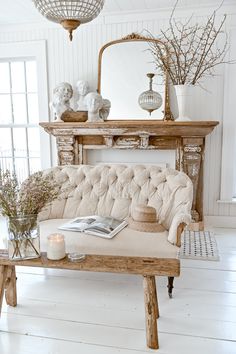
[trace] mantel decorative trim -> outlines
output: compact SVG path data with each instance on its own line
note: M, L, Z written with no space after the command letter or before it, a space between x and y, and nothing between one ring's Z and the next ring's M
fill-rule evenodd
M89 123L77 123L73 122L63 123L49 123L43 122L39 124L46 132L56 137L58 153L58 161L59 165L75 164L81 164L86 163L86 150L93 149L123 149L168 150L175 150L175 168L183 171L189 176L193 183L194 189L194 194L192 212L193 219L197 222L202 220L203 216L203 168L205 141L206 135L210 134L219 123L216 121L194 121L189 122L129 120L112 121Z
M122 37L122 40L146 40L144 41L152 40L151 38L143 36L138 33L133 32L133 33L130 34L124 37Z

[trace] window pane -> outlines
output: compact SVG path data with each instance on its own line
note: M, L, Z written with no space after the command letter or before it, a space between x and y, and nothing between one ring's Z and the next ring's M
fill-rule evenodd
M0 124L7 124L12 123L12 119L11 102L10 95L5 94L1 95L0 93Z
M21 62L11 62L11 74L12 88L12 92L15 93L21 93L25 92L25 74L24 63L23 61Z
M11 137L11 129L9 128L0 128L0 153L1 157L7 157L12 156L12 152Z
M28 141L29 157L39 157L40 155L40 146L39 133L39 129L37 128L28 128Z
M28 160L25 158L16 158L15 161L15 170L17 177L18 181L21 182L25 180L28 176Z
M14 94L13 96L12 94L13 106L13 111L14 123L19 124L28 122L27 121L27 116L26 103L26 99L25 94Z
M32 93L28 94L28 108L29 122L32 123L38 123L39 121L38 104L38 97L36 93Z
M25 128L14 128L13 131L13 138L14 152L14 156L17 157L25 157L27 156L26 139L26 132Z
M13 61L9 60L4 62L0 62L0 125L5 126L0 129L0 168L9 169L16 172L20 181L23 181L28 176L29 172L32 173L41 169L40 150L40 134L38 126L39 119L38 98L37 66L35 60L29 60ZM17 126L12 128L12 124ZM32 125L35 127L28 127Z
M37 73L36 62L34 61L27 61L26 64L26 72L27 88L27 92L37 92Z
M0 63L0 93L10 93L10 85L9 68L9 63Z
M31 174L40 170L41 170L41 165L40 158L30 158L29 162L30 164L30 174Z
M9 170L12 172L13 172L13 159L9 158L0 158L0 168L5 171L6 170L8 169Z

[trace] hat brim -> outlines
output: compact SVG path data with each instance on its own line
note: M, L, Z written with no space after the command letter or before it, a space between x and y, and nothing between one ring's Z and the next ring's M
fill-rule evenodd
M128 221L129 223L129 228L130 228L137 231L144 232L150 232L152 233L157 232L162 232L166 231L164 227L160 224L156 222L143 222L135 221L131 218L130 217Z

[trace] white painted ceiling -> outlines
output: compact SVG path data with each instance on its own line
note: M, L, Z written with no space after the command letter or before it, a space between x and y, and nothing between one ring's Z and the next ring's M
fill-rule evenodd
M35 8L31 0L0 0L0 25L29 23L45 21L45 20L38 12ZM140 11L157 10L163 8L173 7L176 1L177 0L105 0L105 6L104 4L103 14L112 13L121 13L133 11ZM209 4L214 4L217 6L222 0L197 0L198 6ZM187 7L192 5L196 5L196 0L179 0L179 6L183 7Z

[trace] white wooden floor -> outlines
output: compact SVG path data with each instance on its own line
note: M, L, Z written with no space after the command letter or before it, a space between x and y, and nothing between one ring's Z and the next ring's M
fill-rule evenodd
M135 276L35 269L27 268L18 268L18 304L16 308L7 307L5 303L0 321L0 354L132 354L152 352L156 352L146 348L145 339L145 326L143 301L142 278ZM161 316L158 321L160 349L157 354L236 354L236 230L230 229L215 229L218 246L220 250L221 262L213 262L186 260L182 261L182 272L181 277L175 280L174 297L170 300L167 295L165 278L157 279L160 311Z

